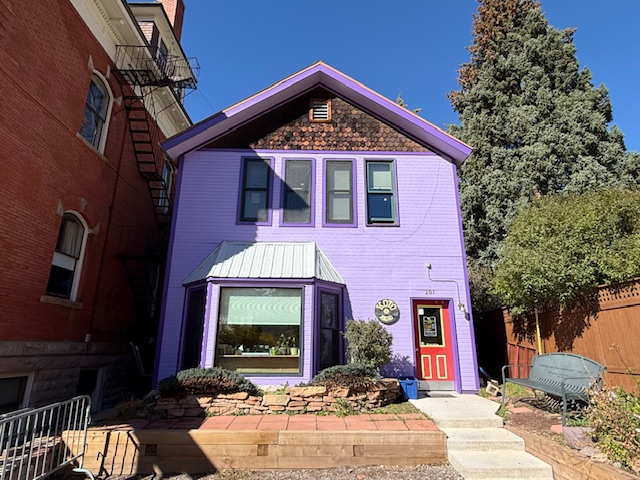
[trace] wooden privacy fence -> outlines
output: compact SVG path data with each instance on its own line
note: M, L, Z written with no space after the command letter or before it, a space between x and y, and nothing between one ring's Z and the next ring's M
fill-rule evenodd
M539 314L539 320L543 353L560 352L570 352L590 358L606 366L605 385L614 386L622 386L628 390L638 389L638 382L640 378L640 349L637 344L640 337L640 281L636 280L613 285L598 287L598 302L594 305L585 305L571 312L544 312ZM523 322L514 320L507 309L481 313L479 322L485 322L484 329L504 328L505 336L495 335L496 341L485 346L483 351L504 359L504 364L530 363L530 359L537 353L535 322L533 315L525 322L528 328L523 328ZM519 371L512 371L513 378L520 378L529 372ZM492 362L490 358L479 358L480 364ZM478 341L493 342L485 337Z

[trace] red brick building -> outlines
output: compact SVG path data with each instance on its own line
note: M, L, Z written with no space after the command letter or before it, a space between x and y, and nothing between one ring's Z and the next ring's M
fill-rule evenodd
M182 104L185 89L194 88L198 62L185 56L179 42L184 6L181 0L168 0L166 12L161 2L127 4L124 0L70 0L27 2L0 0L0 127L2 228L0 235L0 413L24 406L37 406L82 393L92 394L95 410L126 399L133 385L142 386L151 368L171 206L174 166L163 155L157 143L192 124Z

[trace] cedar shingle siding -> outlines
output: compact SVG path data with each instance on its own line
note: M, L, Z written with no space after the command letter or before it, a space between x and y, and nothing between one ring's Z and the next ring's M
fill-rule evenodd
M373 151L424 152L427 148L408 138L388 125L356 107L337 97L323 89L316 89L262 116L207 145L207 148L227 148L289 150L345 151ZM332 120L328 123L316 123L309 120L309 101L313 98L331 98Z

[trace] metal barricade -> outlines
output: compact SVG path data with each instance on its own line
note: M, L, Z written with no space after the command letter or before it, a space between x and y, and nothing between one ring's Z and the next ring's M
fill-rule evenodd
M34 409L28 408L0 415L0 480L39 480L69 465L77 465L72 471L86 474L90 479L94 479L92 473L82 467L84 458L88 425L90 420L90 396L77 396L69 400Z

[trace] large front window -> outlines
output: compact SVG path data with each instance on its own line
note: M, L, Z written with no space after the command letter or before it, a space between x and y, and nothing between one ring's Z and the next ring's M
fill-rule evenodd
M300 348L303 289L291 288L221 288L215 365L242 373L268 374L300 373Z

